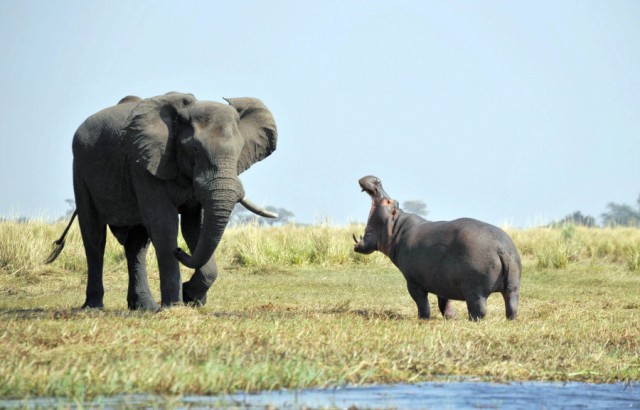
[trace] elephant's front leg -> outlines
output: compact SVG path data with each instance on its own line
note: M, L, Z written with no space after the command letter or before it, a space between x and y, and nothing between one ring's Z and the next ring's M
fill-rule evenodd
M163 196L161 190L147 190L144 195L140 195L140 207L146 227L156 252L160 279L161 301L162 306L182 305L182 287L179 263L173 252L177 247L178 223L178 214L176 209L167 197Z
M183 299L185 303L203 307L206 303L208 290L216 280L218 273L215 257L212 255L209 261L199 269L197 269L189 281L183 284ZM196 248L198 239L200 234L202 217L200 206L181 212L181 226L183 236L189 248L192 252Z
M129 309L134 310L140 309L144 310L157 311L159 307L152 295L148 284L146 264L146 256L149 244L149 236L146 230L143 226L133 226L128 232L126 236L125 249L128 267L129 281L127 300Z
M177 220L175 221L168 221L165 227L157 227L151 230L152 241L156 251L160 280L161 302L164 307L183 304L182 293L182 287L179 263L174 254L174 251L177 247Z

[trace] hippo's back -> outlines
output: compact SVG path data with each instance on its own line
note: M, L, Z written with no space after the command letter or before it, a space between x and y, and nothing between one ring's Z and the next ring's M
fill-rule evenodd
M464 299L460 283L478 282L476 285L489 288L494 286L502 271L502 263L505 258L517 264L519 269L520 259L516 248L512 240L502 229L487 223L469 218L462 218L451 221L423 222L406 231L398 252L397 265L407 278L421 283L432 292L453 299Z
M415 227L412 239L420 242L422 246L432 247L433 246L442 246L466 249L476 249L479 251L488 251L517 252L515 245L506 232L496 226L471 218L462 218L450 221L441 221L431 222L427 221Z

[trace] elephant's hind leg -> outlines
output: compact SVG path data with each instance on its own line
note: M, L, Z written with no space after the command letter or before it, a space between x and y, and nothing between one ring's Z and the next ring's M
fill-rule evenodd
M83 181L78 175L76 163L74 159L74 190L78 214L78 218L87 264L87 277L86 298L82 308L103 308L103 300L104 294L103 277L104 255L106 240L106 225L101 221L100 216L92 200L90 192Z
M104 253L106 242L106 225L101 225L96 218L79 209L78 215L80 227L87 263L87 277L86 298L82 308L103 308L104 287L103 282Z
M159 306L152 296L148 283L148 276L146 268L146 254L150 243L149 236L146 230L143 226L139 225L129 229L124 245L128 268L129 281L127 297L128 308L132 310L142 309L143 310L157 311Z

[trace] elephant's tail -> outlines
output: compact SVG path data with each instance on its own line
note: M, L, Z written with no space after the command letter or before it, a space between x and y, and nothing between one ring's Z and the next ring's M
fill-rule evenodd
M78 212L76 208L73 213L71 218L62 235L59 239L53 242L53 248L51 253L45 261L45 264L49 264L56 260L61 253L65 245L65 238Z

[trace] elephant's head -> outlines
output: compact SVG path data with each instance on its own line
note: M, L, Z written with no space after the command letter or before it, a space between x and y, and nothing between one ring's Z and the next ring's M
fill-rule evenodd
M260 100L253 98L242 98L226 99L229 104L205 101L198 101L192 94L170 93L165 95L142 100L134 109L129 118L125 136L131 140L129 155L155 177L164 180L173 181L182 186L192 186L193 191L203 210L202 228L196 248L190 256L178 249L175 254L186 267L199 268L209 260L219 243L234 205L240 201L250 210L265 216L273 215L252 205L250 201L245 201L243 187L238 175L252 165L268 156L276 149L277 129L271 113Z
M372 203L365 231L365 235L358 240L354 234L353 238L355 242L354 251L365 254L369 254L378 250L388 255L389 249L389 244L392 234L393 224L397 218L399 212L401 212L397 201L389 197L382 187L381 180L374 176L365 176L358 181L363 191L367 192L371 196Z

